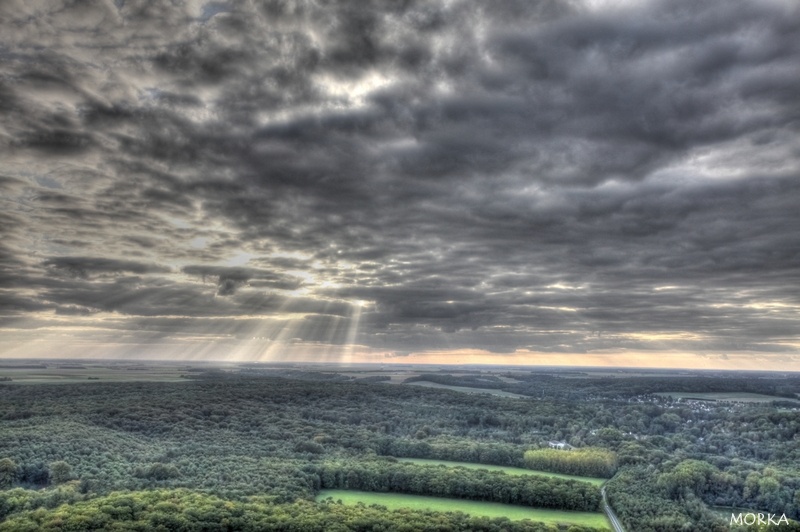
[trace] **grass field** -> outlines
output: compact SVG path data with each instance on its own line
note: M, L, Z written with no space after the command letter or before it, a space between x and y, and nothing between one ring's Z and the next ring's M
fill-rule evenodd
M609 529L609 524L604 514L588 512L573 512L531 508L520 506L486 502L393 493L381 493L350 490L322 490L315 499L320 501L330 497L335 501L340 500L345 504L353 504L362 503L366 505L378 504L389 509L409 508L419 510L432 510L444 512L458 511L475 516L504 517L513 520L529 519L549 524L566 523Z
M530 475L541 476L586 482L598 486L602 485L607 480L602 478L586 477L560 474L514 467L491 465L480 464L464 462L434 460L428 459L404 458L398 458L398 461L407 462L423 465L440 465L448 467L463 467L469 469L483 469L491 471L501 471L511 475Z
M774 401L793 401L800 404L800 401L776 396L745 392L661 392L654 394L663 397L671 396L675 399L693 399L715 401L728 401L758 403L764 403Z
M523 395L495 389L466 387L441 384L427 381L414 381L416 382L405 383L405 384L425 387L447 389L467 393L472 393L489 394L502 397L528 399L530 397Z

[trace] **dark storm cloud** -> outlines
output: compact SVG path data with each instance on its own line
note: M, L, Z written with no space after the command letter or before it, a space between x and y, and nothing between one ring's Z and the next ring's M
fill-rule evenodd
M91 274L116 273L127 273L144 274L169 273L172 269L155 264L148 264L132 261L90 257L56 257L44 261L42 265L62 271L73 277L86 278Z
M294 336L308 342L355 343L400 352L438 348L478 347L504 354L518 348L562 352L599 349L796 350L800 301L800 216L796 207L800 192L800 8L792 2L731 1L618 3L553 1L358 3L257 2L253 3L95 2L7 2L0 6L0 74L2 229L0 284L10 290L3 316L35 322L51 311L62 321L113 312L134 338L146 318L148 341L184 330L189 334L217 319L218 331L258 335L251 316L304 315Z
M288 276L252 268L193 265L184 267L183 272L187 274L201 276L205 281L205 277L216 277L218 286L217 295L232 295L241 286L248 284L252 279L257 285L276 289L293 290L299 287L301 283L298 279Z

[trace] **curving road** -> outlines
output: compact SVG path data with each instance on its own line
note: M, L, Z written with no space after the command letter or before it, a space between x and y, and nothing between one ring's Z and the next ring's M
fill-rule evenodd
M608 503L605 490L605 486L603 486L601 490L602 500L602 504L603 510L609 519L615 532L625 532L625 530L617 517Z

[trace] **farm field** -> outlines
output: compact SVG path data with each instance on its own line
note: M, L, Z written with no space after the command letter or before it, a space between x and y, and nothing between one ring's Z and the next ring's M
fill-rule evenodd
M494 389L480 388L476 388L461 386L448 385L424 381L416 381L404 384L433 388L448 389L465 393L480 394L489 394L501 397L527 399L530 397L523 395L505 391Z
M57 365L53 364L47 364L40 367L26 366L3 365L0 369L0 379L7 378L12 380L4 382L11 384L62 384L84 382L112 382L143 381L176 382L187 381L181 375L191 375L193 370L187 366L169 365L152 365L144 366L128 364L112 365L84 364Z
M404 462L408 462L421 465L440 465L448 467L463 467L469 469L482 469L490 471L501 471L510 475L526 475L541 476L586 482L594 485L599 486L606 482L606 479L599 478L578 476L539 471L516 467L492 465L453 461L446 461L431 459L403 458L398 458L398 461Z
M671 396L676 399L693 399L713 401L728 401L754 403L768 403L774 401L793 401L800 404L800 400L795 400L783 397L745 392L662 392L654 394L663 397Z
M513 520L529 519L549 524L568 523L605 529L611 529L604 514L589 512L574 512L532 508L520 506L486 502L394 493L381 493L350 490L321 490L315 499L319 502L326 499L341 500L343 504L352 505L360 503L367 505L377 504L389 509L408 508L418 510L430 510L446 512L458 511L475 516L483 516L495 518L504 517Z

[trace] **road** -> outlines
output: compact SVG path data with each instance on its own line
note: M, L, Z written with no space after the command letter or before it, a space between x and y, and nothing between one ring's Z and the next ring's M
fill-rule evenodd
M601 489L602 499L602 504L603 510L606 514L610 521L613 527L615 532L625 532L625 530L617 517L608 503L605 490L605 486Z

